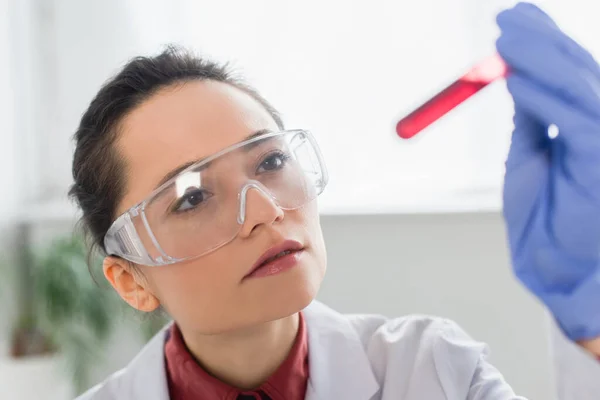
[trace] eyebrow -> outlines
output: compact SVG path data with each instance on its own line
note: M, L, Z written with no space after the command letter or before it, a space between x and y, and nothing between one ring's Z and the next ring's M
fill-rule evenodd
M186 169L195 164L199 163L208 157L204 157L199 159L190 161L180 165L166 174L159 182L154 189L157 189L168 181L176 176ZM273 132L272 130L268 129L262 129L257 131L256 131L245 138L241 142L246 141L265 134ZM248 151L260 144L261 141L257 141L244 146L246 151ZM206 167L210 164L208 163Z

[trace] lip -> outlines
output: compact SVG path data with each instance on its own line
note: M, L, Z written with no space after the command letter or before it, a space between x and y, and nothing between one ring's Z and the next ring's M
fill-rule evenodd
M292 253L288 255L282 257L274 261L284 260L293 256L294 260L296 259L299 254L304 250L304 246L300 242L293 240L285 240L279 244L274 246L269 249L260 257L257 260L253 265L248 273L244 278L250 277L263 267L265 266L264 263L271 258L282 252L287 251L291 251ZM269 263L270 265L273 261Z

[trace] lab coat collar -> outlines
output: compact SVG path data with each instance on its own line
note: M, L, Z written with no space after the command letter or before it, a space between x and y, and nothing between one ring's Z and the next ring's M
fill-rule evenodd
M131 382L131 393L126 394L122 399L149 400L170 400L166 372L166 366L164 354L164 347L168 332L172 322L163 328L151 339L137 356L133 359L125 370L123 378L127 382ZM124 387L130 386L128 385L121 385Z
M372 370L371 364L359 335L346 317L319 302L315 301L304 310L308 331L309 353L309 379L306 400L350 399L365 400L371 399L379 389L379 385Z
M350 323L347 318L319 302L314 301L303 311L307 325L309 356L309 378L306 400L352 399L365 400L371 399L379 389L363 344L357 332ZM121 385L130 387L131 391L125 395L123 399L169 400L164 353L164 345L169 324L150 340L137 357L133 359L120 377L132 385Z

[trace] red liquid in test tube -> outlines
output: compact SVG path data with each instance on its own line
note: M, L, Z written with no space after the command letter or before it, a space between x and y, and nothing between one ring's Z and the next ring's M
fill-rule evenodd
M396 131L399 136L404 139L410 139L454 108L497 79L504 77L508 74L508 68L499 55L496 54L485 59L476 65L468 72L410 113L399 121L396 126Z

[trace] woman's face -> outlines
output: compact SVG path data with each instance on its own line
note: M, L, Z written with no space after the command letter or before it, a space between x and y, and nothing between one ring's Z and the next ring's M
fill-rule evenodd
M291 315L308 305L316 295L326 270L326 254L315 200L296 210L282 210L255 189L247 195L246 219L237 236L229 243L208 254L190 261L159 267L138 266L144 279L131 275L124 260L110 257L105 260L105 273L122 296L135 306L137 302L132 300L131 285L115 285L115 276L137 279L136 294L155 298L170 314L182 328L203 333L217 333L241 328ZM122 122L116 148L126 165L126 190L116 213L120 214L149 195L165 175L186 163L203 158L240 141L260 130L278 130L277 125L260 103L239 89L223 83L208 81L194 81L161 90L134 110ZM266 251L286 240L298 241L304 248L296 266L277 274L264 277L245 278L256 262Z

